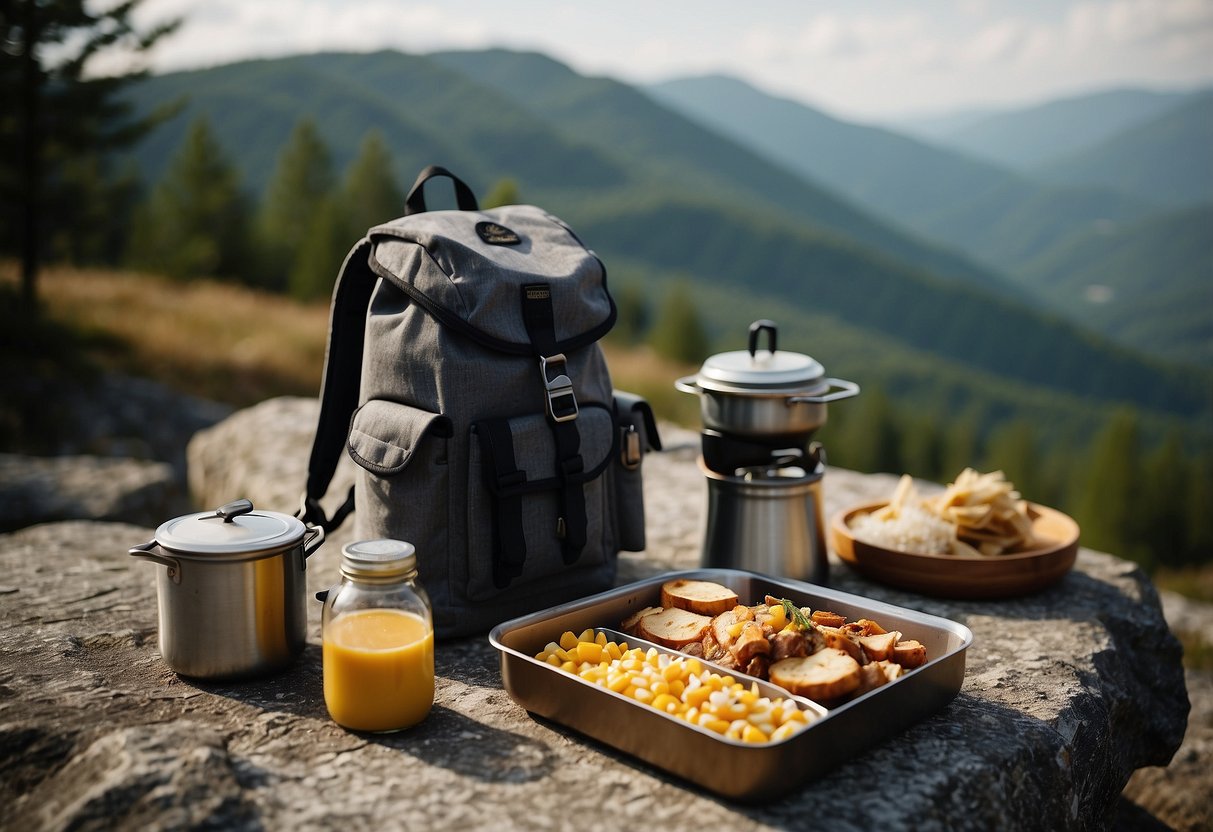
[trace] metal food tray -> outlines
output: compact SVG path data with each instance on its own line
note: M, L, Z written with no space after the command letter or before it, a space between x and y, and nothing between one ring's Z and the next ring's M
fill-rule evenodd
M661 575L499 624L490 634L490 642L500 651L503 685L513 700L533 714L545 717L727 798L750 802L781 797L944 707L957 695L964 680L966 650L973 641L969 628L949 620L816 585L729 569L701 569ZM753 744L728 739L691 725L534 658L549 642L558 641L563 632L614 627L638 609L660 605L661 584L679 578L719 582L734 591L742 604L757 604L767 595L790 599L798 605L838 612L850 620L866 617L925 645L929 662L892 682L834 708L792 736L780 742Z

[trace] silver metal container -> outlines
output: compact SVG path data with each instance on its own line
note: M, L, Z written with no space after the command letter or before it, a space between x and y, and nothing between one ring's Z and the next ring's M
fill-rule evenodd
M706 359L698 374L678 379L675 383L677 390L700 396L701 416L705 427L740 437L784 437L806 439L827 422L827 403L858 395L859 387L853 382L827 377L821 364L809 356L798 353L777 350L776 325L767 319L751 323L747 350L720 353ZM758 349L759 335L768 333L767 350Z
M490 632L490 641L500 652L502 680L507 693L522 707L727 798L754 802L779 798L834 770L843 762L946 707L959 692L965 675L965 652L972 642L972 631L957 622L798 581L782 581L743 571L704 569L663 575L502 623ZM614 627L638 609L659 604L661 583L678 578L709 580L729 586L745 604L759 602L768 594L793 601L797 605L835 611L852 620L867 617L922 643L929 654L927 663L896 680L832 709L801 731L780 742L753 744L726 739L533 658L549 642L558 640L564 631L580 632L587 628Z
M213 511L187 515L163 523L152 541L129 549L130 555L156 563L160 651L168 667L184 676L206 679L233 679L272 673L291 665L306 643L306 559L323 542L323 532L287 514L254 510L251 501L241 499Z
M707 479L707 507L701 565L712 568L736 568L818 584L828 583L828 566L822 491L823 464L818 461L810 471L799 467L757 467L740 476L731 476L711 470L700 460L700 467Z

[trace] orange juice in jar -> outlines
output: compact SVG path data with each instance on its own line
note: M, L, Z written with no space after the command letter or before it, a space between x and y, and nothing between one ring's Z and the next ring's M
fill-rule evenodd
M415 547L402 541L380 540L349 543L342 551L342 583L329 592L323 614L323 675L325 700L330 716L341 726L357 731L382 732L401 730L423 721L431 708L434 695L434 640L432 618L427 595L416 583Z

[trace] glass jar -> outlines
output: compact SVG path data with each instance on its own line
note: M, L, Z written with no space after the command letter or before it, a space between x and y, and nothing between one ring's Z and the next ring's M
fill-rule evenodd
M372 540L350 543L342 548L341 583L328 592L322 615L323 684L326 705L332 720L349 729L372 732L398 731L421 722L429 713L434 697L434 634L430 602L423 588L417 584L416 556L413 544L396 540Z

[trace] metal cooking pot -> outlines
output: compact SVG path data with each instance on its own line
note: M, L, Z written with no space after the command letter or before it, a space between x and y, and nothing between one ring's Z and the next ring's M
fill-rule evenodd
M823 366L807 355L777 350L777 328L770 320L760 320L750 324L748 350L721 353L707 358L697 375L680 378L674 383L678 390L700 396L702 419L705 427L738 436L761 437L783 436L804 440L827 422L827 403L855 396L859 393L859 386L853 382L825 377ZM767 332L768 344L765 352L758 349L759 336Z
M157 530L153 541L130 548L129 554L158 564L159 648L169 668L184 676L211 679L249 677L285 669L298 655L306 644L305 561L323 543L323 530L306 525L291 515L255 510L250 500L237 500L213 511L188 515L165 522Z

